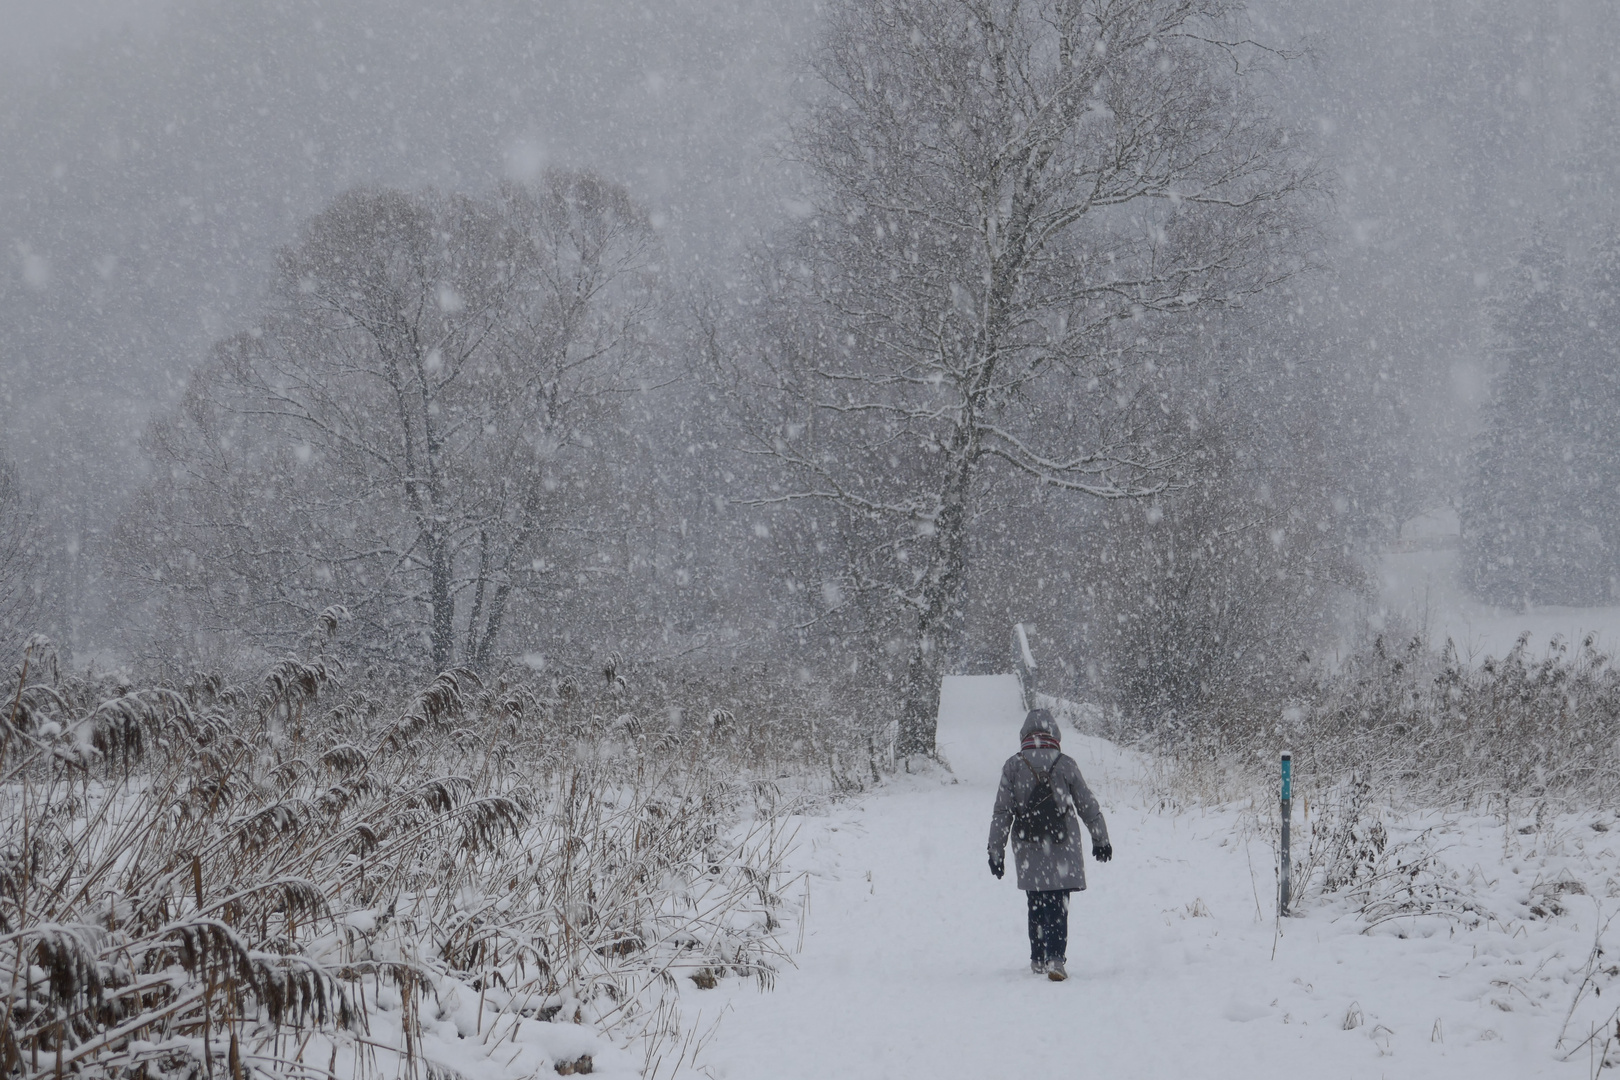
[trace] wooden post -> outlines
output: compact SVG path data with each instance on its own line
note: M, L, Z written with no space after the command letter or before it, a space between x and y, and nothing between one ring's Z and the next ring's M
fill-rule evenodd
M1291 818L1291 752L1284 750L1281 754L1281 833L1280 856L1280 883L1278 909L1279 918L1288 916L1291 899L1291 867L1290 844Z
M1027 634L1023 623L1017 623L1014 628L1014 639L1015 663L1023 698L1023 706L1026 711L1036 708L1036 676L1037 666L1029 645Z

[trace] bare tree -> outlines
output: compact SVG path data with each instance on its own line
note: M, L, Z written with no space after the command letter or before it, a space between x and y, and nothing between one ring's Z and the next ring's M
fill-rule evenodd
M15 465L8 459L0 455L0 648L7 663L18 657L26 641L37 628L42 565L34 503L21 481Z
M192 382L177 414L157 426L148 440L162 473L123 528L122 570L183 608L177 622L273 642L297 631L331 605L343 605L361 625L358 637L375 656L410 665L490 664L516 591L539 589L560 566L559 544L585 527L577 513L590 445L609 428L619 399L647 384L645 324L654 302L657 241L646 217L621 188L585 174L551 173L533 188L511 187L491 201L387 191L351 191L312 221L300 242L280 256L273 300L259 326L220 343Z
M1615 330L1620 327L1620 230L1583 212L1561 235L1540 224L1515 262L1503 293L1494 304L1491 350L1498 369L1461 498L1463 577L1476 594L1495 604L1594 604L1620 599L1620 443L1613 437L1613 418L1620 403L1620 381L1615 374Z
M818 185L802 228L769 253L759 362L738 375L756 451L788 471L759 502L832 501L863 518L869 541L844 591L881 590L910 628L899 745L903 753L933 753L939 686L960 609L970 530L988 484L1018 479L1108 500L1152 495L1175 481L1178 451L1130 426L1133 372L1153 364L1159 324L1239 302L1300 269L1313 171L1291 132L1265 109L1250 62L1270 55L1242 38L1235 4L1219 0L842 0L832 6L828 36L814 63L827 91L798 133L795 151Z

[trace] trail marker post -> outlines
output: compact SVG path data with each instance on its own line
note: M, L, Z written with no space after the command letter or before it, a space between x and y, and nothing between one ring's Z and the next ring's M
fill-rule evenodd
M1281 804L1280 881L1278 911L1278 917L1287 917L1291 900L1291 865L1290 848L1291 814L1291 752L1282 750L1280 759L1281 775Z

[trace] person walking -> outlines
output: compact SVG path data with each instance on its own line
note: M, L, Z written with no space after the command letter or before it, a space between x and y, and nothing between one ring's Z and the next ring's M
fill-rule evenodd
M1005 848L1011 835L1018 888L1026 892L1032 971L1055 981L1065 981L1070 893L1086 888L1079 824L1083 820L1092 840L1092 855L1100 864L1110 861L1113 852L1101 810L1073 758L1061 753L1059 726L1047 709L1029 710L1020 732L1021 750L1004 763L992 815L988 847L990 870L998 880L1005 875Z

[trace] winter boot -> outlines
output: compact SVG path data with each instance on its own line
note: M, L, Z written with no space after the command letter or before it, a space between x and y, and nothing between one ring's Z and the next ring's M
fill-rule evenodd
M1048 979L1055 982L1066 981L1067 975L1064 960L1060 959L1048 962L1045 966L1045 969Z
M1032 972L1037 975L1046 974L1048 969L1045 961L1041 960L1032 960L1030 965Z

